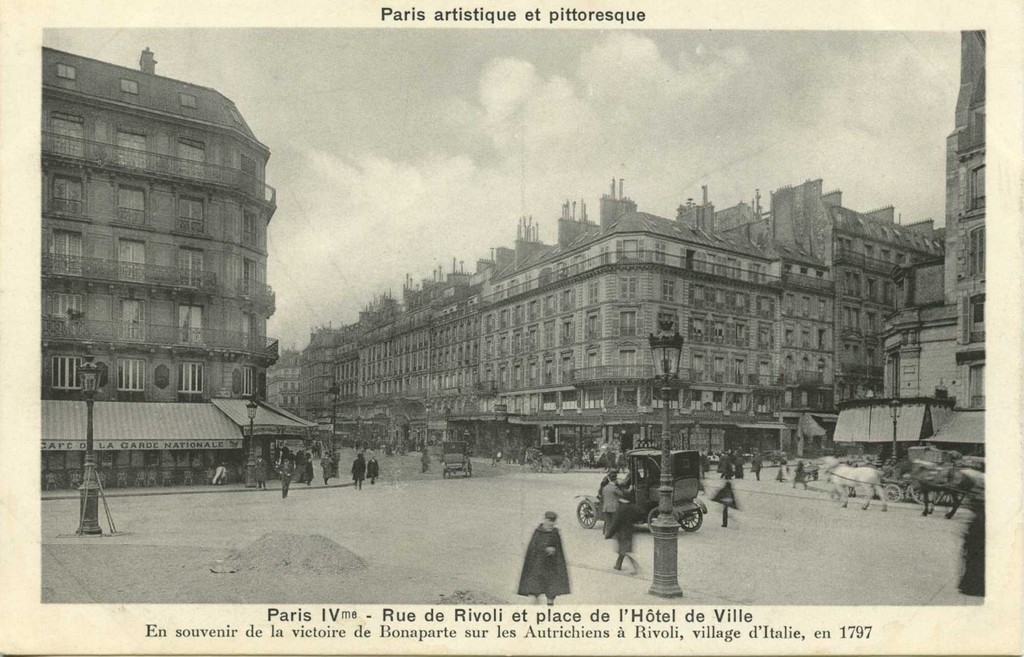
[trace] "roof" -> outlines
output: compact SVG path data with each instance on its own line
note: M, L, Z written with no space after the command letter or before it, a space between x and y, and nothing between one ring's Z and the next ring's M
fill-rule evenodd
M44 47L42 79L44 87L66 88L57 76L56 63L64 63L76 67L75 89L78 93L124 104L128 95L121 91L121 78L138 82L138 95L132 97L131 104L144 108L216 124L239 132L253 141L258 141L233 102L214 89L90 58L62 51ZM196 109L182 107L180 96L182 92L196 97Z
M97 449L170 448L169 444L194 441L240 441L241 434L237 426L213 405L206 403L143 402L109 402L99 401L94 403L94 442L111 441L115 446L97 445ZM85 401L69 400L42 400L42 441L81 441L81 447L75 446L70 449L83 449L86 438L87 406ZM137 443L149 441L163 444L140 448ZM133 446L119 446L124 443L133 443ZM215 448L204 446L195 448Z
M843 232L850 233L870 239L895 244L904 248L931 253L941 253L944 246L941 240L933 237L926 237L918 231L903 227L888 221L870 216L839 206L826 206L836 230Z
M496 271L493 277L499 280L524 270L564 257L590 243L616 234L644 232L685 242L768 260L763 248L744 237L730 234L712 234L678 221L644 212L630 210L602 227L597 226L583 231L566 245L548 245L535 243L530 253L518 263L510 264Z
M281 409L260 400L253 423L256 433L303 433L305 429L317 426L316 423L304 420ZM235 398L215 398L210 402L239 427L248 428L250 424L247 406L250 400Z

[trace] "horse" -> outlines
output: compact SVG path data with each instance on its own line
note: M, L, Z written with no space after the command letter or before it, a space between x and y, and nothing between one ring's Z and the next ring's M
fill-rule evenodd
M863 495L866 500L862 510L868 509L873 496L880 493L882 489L882 472L875 467L852 467L841 463L835 457L827 457L822 460L822 470L829 475L829 479L834 488L834 495L843 500L842 507L847 508L850 488L855 489L858 495ZM887 505L884 495L878 495L882 501L882 512L887 511Z
M922 515L926 516L934 512L934 502L930 503L929 494L934 491L937 495L948 494L952 503L950 511L945 514L945 519L951 519L969 494L983 494L984 486L984 474L977 470L949 465L943 465L917 460L912 463L910 475L921 494L924 508Z

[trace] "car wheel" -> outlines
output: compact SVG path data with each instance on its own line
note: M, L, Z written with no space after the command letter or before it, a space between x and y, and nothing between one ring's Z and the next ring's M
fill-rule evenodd
M691 512L683 515L680 519L680 525L685 532L696 532L702 525L704 513L698 508Z
M898 485L894 484L887 484L884 488L884 499L889 503L896 503L901 501L903 497L902 491Z
M586 529L592 529L596 525L597 519L597 515L596 508L587 500L583 500L578 504L576 513L579 524Z

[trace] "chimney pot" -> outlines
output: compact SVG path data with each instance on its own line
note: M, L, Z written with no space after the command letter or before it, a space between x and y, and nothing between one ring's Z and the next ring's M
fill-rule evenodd
M153 53L147 46L141 53L139 64L141 72L152 75L155 74L155 69L156 61Z
M620 178L619 181L619 197L620 199L624 198L623 187L624 179Z

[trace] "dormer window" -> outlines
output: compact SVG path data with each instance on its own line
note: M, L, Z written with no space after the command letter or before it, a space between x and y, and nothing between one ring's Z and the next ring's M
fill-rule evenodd
M190 94L183 93L179 94L181 106L190 108L194 109L197 108L197 101L196 97Z
M65 64L59 63L57 65L57 77L70 80L76 80L76 67Z
M121 78L120 83L121 91L125 93L136 95L139 93L138 86L138 82L134 80L126 79Z

